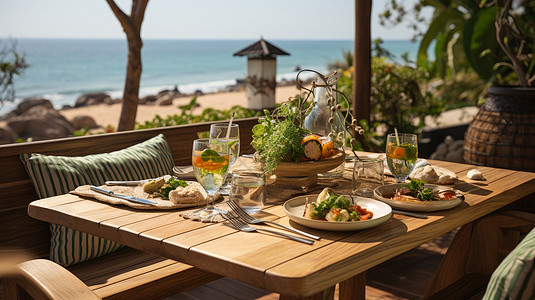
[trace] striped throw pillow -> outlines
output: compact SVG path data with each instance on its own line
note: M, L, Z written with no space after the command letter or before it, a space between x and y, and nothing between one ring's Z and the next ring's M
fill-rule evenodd
M487 300L510 299L535 299L535 229L533 229L500 264L493 273L490 280L485 294L483 299Z
M39 198L44 198L67 193L79 186L91 184L96 185L103 185L105 181L112 180L116 181L148 179L171 174L174 163L170 149L164 136L161 134L153 138L125 149L114 152L77 157L53 156L38 154L21 154L21 158L32 182ZM95 258L112 252L122 247L121 245L104 239L55 224L50 224L51 234L51 244L50 259L64 266L68 266Z

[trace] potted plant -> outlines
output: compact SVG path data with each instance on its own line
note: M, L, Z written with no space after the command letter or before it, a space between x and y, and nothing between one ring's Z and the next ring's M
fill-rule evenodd
M465 135L464 156L466 162L478 165L488 165L505 168L535 171L535 91L535 2L526 0L515 1L511 0L496 0L487 5L486 0L482 0L481 5L481 10L464 32L465 43L472 49L472 54L479 52L479 56L473 55L469 60L476 71L484 69L481 64L494 63L493 71L494 85L487 90L487 98L469 127ZM494 25L495 29L496 42L502 52L492 51L484 41L488 40L488 36L483 36L486 32L477 28L487 28ZM494 18L488 18L489 14L495 14Z

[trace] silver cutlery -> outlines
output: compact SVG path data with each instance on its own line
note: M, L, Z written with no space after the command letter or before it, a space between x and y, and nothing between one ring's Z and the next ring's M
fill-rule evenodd
M402 211L396 210L392 210L392 212L396 214L410 216L418 218L426 219L429 217L426 215L420 214L409 212Z
M158 203L156 202L145 199L132 196L128 196L120 194L117 194L112 191L104 189L91 185L90 188L93 191L101 193L110 196L118 198L129 201L138 203L154 205Z
M241 231L247 232L262 231L283 236L297 241L311 245L315 242L314 241L286 234L279 232L261 228L254 227L249 225L243 221L234 216L228 216L233 214L230 212L228 213L220 213L220 215L231 223L234 228Z
M106 180L105 185L119 185L132 186L136 186L141 184L143 182L140 180L136 181L107 181Z
M258 219L250 215L241 208L237 203L230 199L227 203L231 209L233 211L237 214L239 218L240 218L247 223L252 224L270 224L278 226L302 235L320 241L321 237L290 227L272 221L266 220Z

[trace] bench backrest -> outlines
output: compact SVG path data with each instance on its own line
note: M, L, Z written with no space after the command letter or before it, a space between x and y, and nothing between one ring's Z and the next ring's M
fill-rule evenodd
M191 165L191 153L193 141L199 132L208 131L211 123L195 124L104 134L6 145L0 145L0 250L24 250L32 257L48 257L50 242L50 237L48 224L31 218L27 215L27 205L38 198L30 180L19 157L20 153L39 153L51 155L78 156L116 151L133 145L151 138L161 133L165 135L173 155L175 165ZM240 125L241 153L251 153L255 150L250 147L252 138L251 133L252 127L258 123L258 118L248 118L233 121Z

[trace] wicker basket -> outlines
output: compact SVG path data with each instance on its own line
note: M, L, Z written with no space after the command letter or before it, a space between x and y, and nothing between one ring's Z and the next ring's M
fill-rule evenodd
M535 171L535 89L492 87L488 90L487 99L465 133L464 158L467 163L528 171Z

